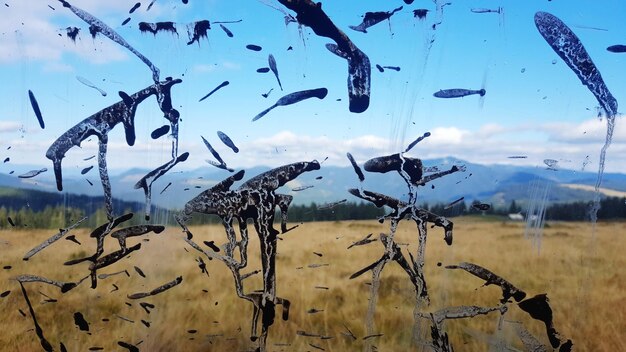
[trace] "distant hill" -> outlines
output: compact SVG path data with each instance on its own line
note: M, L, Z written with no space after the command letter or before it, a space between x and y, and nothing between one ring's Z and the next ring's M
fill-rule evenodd
M464 165L465 170L436 180L418 189L418 202L445 203L464 197L468 204L474 200L491 203L497 206L506 206L513 200L522 205L528 202L536 189L549 187L548 200L552 203L556 203L591 200L596 179L596 173L567 170L552 171L542 167L533 167L505 165L479 165L452 158L423 160L425 166L447 170L453 165ZM379 174L365 172L365 181L361 184L351 167L322 166L320 170L304 174L278 191L294 195L294 204L326 203L345 199L357 201L347 190L360 187L406 199L407 187L397 173ZM32 207L48 203L74 205L90 209L102 205L102 189L96 172L84 176L64 175L64 192L57 192L53 173L49 171L31 179L19 179L15 175L0 174L0 187L37 191L47 191L53 193L15 193L11 204L28 204ZM211 186L229 176L229 172L208 166L193 170L181 172L175 171L166 174L153 185L153 204L166 209L181 209L184 203ZM135 182L151 170L134 168L111 176L112 191L119 204L116 208L136 207L144 202L144 192L133 188ZM626 175L606 173L604 177L603 187L610 191L626 192ZM243 181L270 169L267 167L254 167L247 170ZM302 186L314 186L302 191L291 190ZM0 205L6 204L8 198L0 198ZM161 194L162 190L171 182L170 186ZM88 184L87 177L93 185Z

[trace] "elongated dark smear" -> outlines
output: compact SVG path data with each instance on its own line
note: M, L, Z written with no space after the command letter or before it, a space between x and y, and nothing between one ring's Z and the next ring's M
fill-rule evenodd
M172 185L172 182L170 182L162 189L163 190L159 193L162 194Z
M570 68L595 97L606 114L607 122L607 130L605 142L600 152L598 175L596 181L594 203L590 210L591 221L594 227L597 221L597 213L600 207L600 187L602 183L606 153L611 143L618 107L618 103L605 84L600 72L597 68L580 40L567 25L554 15L546 12L537 12L534 18L536 27L549 45Z
M375 65L376 67L379 71L379 72L384 73L385 70L384 69L381 65L377 64Z
M281 90L282 91L283 90L282 85L280 80L276 61L273 55L271 54L269 54L268 59L268 64L271 71L272 71L276 78L278 83Z
M122 22L121 26L125 26L124 25L128 24L128 21L129 23L131 19L132 18L128 17Z
M270 68L268 67L261 67L263 68L259 68L255 71L258 73L266 73L270 71Z
M485 89L475 90L459 88L448 89L440 90L434 93L433 96L439 98L460 98L471 95L477 95L484 96L486 93Z
M138 352L140 351L138 347L132 344L122 341L118 341L117 344L122 347L127 349L128 351L133 352Z
M346 154L354 170L358 177L360 182L363 182L365 179L364 175L360 167L356 162L353 156L349 152Z
M220 28L225 32L227 36L232 38L234 36L232 32L226 27L224 25L220 24Z
M77 227L83 222L87 219L87 217L83 217L68 227L64 229L62 229L56 234L32 249L24 255L23 260L28 260L40 251L44 249L58 240L64 236L68 233L73 229Z
M4 163L6 163L10 161L10 157L6 157L3 162Z
M76 79L81 83L88 87L92 88L96 90L103 96L107 96L107 93L103 90L94 85L93 83L85 78L80 76L76 76Z
M183 280L182 276L180 276L175 279L160 286L146 293L144 292L132 294L127 296L130 299L139 299L144 298L150 296L156 295L163 292L168 290L180 284Z
M395 13L403 9L403 7L401 6L389 12L366 12L363 19L362 23L357 26L348 26L353 30L365 33L367 33L367 29L383 21L388 19Z
M163 165L155 169L146 175L135 184L134 188L138 189L142 188L144 190L146 207L145 210L145 218L149 219L150 215L151 199L152 184L158 179L179 163L187 160L189 153L185 152Z
M233 152L237 153L240 151L239 150L229 136L225 134L225 133L221 131L217 131L217 134L221 141L227 146L233 150Z
M43 169L36 170L32 170L20 175L18 175L18 178L32 178L42 173L47 172L48 169L46 168L41 168Z
M249 50L253 51L257 51L257 52L262 50L262 47L257 45L252 44L248 44L247 46L246 44L246 48Z
M312 98L324 99L328 95L328 90L325 88L318 88L315 89L300 91L288 94L280 98L276 103L260 113L253 118L252 121L255 121L259 119L264 116L273 109L279 106L284 106L294 104L307 99Z
M409 151L417 144L426 138L431 136L431 134L430 132L426 132L421 136L417 138L417 139L410 143L408 147L405 149L405 153Z
M157 0L152 0L149 4L146 9L146 11L149 11L152 7L153 5L156 1Z
M397 72L401 71L401 68L397 66L382 66L384 69L388 69L393 70Z
M30 89L28 92L31 105L39 123L40 127L43 129L45 128L45 124L40 110L39 105L32 91Z
M297 192L301 191L311 188L315 187L312 185L304 185L306 186L302 186L296 187L291 189L292 191Z
M626 53L626 45L614 45L607 47L607 51L614 53Z
M503 297L500 302L504 303L508 301L512 296L518 303L526 297L526 293L515 286L506 280L487 269L475 264L466 262L463 262L457 265L450 265L445 267L448 269L461 269L466 271L471 274L484 280L486 285L498 285L502 290Z
M86 174L93 169L93 166L88 166L90 167L83 168L81 171L81 175L85 175Z
M218 90L228 85L229 85L229 81L225 81L223 82L207 94L200 99L199 98L199 102L203 101L204 100L210 96Z
M138 2L129 10L129 14L131 14L138 9L141 5L141 4L142 3Z
M40 343L43 349L48 352L52 352L53 348L51 344L47 341L43 333L43 331L38 323L35 313L22 282L19 282L22 292L23 296L29 308L29 311L33 321L35 327L35 331L40 341Z
M168 125L164 125L152 131L151 136L152 139L157 139L168 133L170 130L170 126Z
M336 44L327 44L327 49L337 55L347 60L348 64L348 91L350 100L349 109L351 112L358 113L364 112L369 107L370 93L370 89L371 67L369 59L349 38L346 34L337 27L322 9L321 3L316 3L310 0L292 1L294 0L279 0L280 3L289 9L297 13L296 19L301 24L309 27L319 36L327 37L335 41Z
M10 217L11 216L7 217L7 220L9 224L13 227L15 227L16 226L12 218Z
M75 325L77 325L81 331L89 331L89 324L85 319L82 313L80 312L75 312L74 315L74 321Z

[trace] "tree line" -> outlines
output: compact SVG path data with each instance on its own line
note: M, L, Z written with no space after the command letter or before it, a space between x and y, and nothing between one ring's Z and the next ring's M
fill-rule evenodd
M0 229L13 228L49 228L60 229L68 226L86 216L88 217L79 227L92 229L107 222L107 218L104 208L99 208L94 211L73 207L68 207L61 205L47 206L37 211L30 207L23 207L16 209L2 205L0 209ZM290 222L361 220L373 220L387 213L390 209L378 208L372 204L361 202L345 202L333 205L312 203L308 205L293 205L289 207L288 218ZM438 215L449 217L472 215L482 215L505 216L518 213L528 217L524 209L513 200L507 207L497 207L476 201L467 204L463 199L453 204L438 203L432 204L423 203L420 207ZM546 220L571 221L589 221L590 208L591 204L587 202L571 202L569 203L558 203L547 206L545 213ZM598 212L598 219L603 220L626 219L626 198L608 197L600 201L601 208ZM179 212L162 208L153 208L151 215L151 223L176 226L175 215ZM193 214L192 218L186 224L190 225L216 224L221 222L220 218L214 215ZM124 213L134 212L135 216L129 221L124 223L124 226L137 225L145 222L142 209L135 207L126 207ZM280 222L280 213L276 213L276 222Z

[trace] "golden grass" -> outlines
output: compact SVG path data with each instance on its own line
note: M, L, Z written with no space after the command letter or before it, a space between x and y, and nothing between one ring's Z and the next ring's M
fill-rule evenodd
M120 275L100 280L97 289L90 289L88 282L65 294L46 284L28 284L27 289L45 336L57 349L61 341L71 352L99 345L107 350L121 350L116 341L139 343L142 351L239 351L253 347L249 340L251 304L236 297L230 273L221 262L206 260L210 278L200 272L195 261L199 254L186 245L178 228L170 228L160 235L153 234L129 241L129 246L146 237L141 250L100 273L108 273L127 269L132 277ZM589 223L552 223L545 229L540 253L523 236L523 223L484 222L474 218L456 218L453 246L446 246L440 229L429 229L425 271L431 300L430 310L452 305L496 306L502 292L495 286L482 287L482 281L460 270L446 270L443 266L464 261L473 262L490 269L532 295L548 292L557 330L564 336L574 340L575 349L581 351L626 351L622 336L626 328L625 288L626 242L623 237L626 225L622 223L600 223L593 239ZM348 245L370 233L386 232L387 226L374 221L307 223L284 235L278 246L278 295L292 301L289 321L277 320L270 330L268 345L270 351L318 351L309 343L330 351L362 350L371 275L367 273L352 281L347 277L381 257L383 251L380 241L347 250ZM87 263L71 267L61 265L64 261L93 251L94 246L86 231L74 231L83 246L62 239L24 263L20 258L28 250L51 235L52 231L33 230L28 231L0 231L1 266L11 265L13 269L0 271L0 292L11 290L10 296L0 299L0 350L41 351L19 284L9 278L22 274L35 274L63 281L75 280L87 274ZM390 263L383 272L375 321L377 332L385 334L373 340L381 352L411 350L414 294L406 276L395 263ZM446 327L455 349L461 351L486 351L499 319L498 313L485 316L446 322ZM523 321L531 332L547 343L544 326L513 306L505 316L506 321ZM184 278L182 284L162 294L141 300L129 300L126 295L152 289L180 275ZM221 225L192 229L197 243L206 240L226 241ZM402 222L396 242L416 243L414 222ZM73 312L81 311L91 326L90 335L77 329L73 321ZM259 269L258 239L253 238L250 244L249 270ZM504 322L501 334L512 346L521 347L512 330L512 323ZM246 292L261 288L261 276L255 275L245 281ZM326 340L295 335L298 330L334 337ZM157 307L148 315L139 305L139 301L151 302ZM359 339L354 340L343 335L345 323ZM57 299L57 303L41 304L45 298L39 291ZM132 268L137 265L148 277L143 279ZM149 329L140 323L140 318L152 323ZM310 269L308 264L330 264ZM115 314L131 319L134 323L121 320ZM111 293L114 283L120 290ZM18 308L26 313L27 317L20 316ZM324 311L306 313L313 308ZM277 319L282 308L277 306Z

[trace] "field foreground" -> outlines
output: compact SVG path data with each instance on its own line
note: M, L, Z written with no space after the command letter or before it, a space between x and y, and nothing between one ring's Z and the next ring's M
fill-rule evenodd
M143 351L241 351L255 348L249 338L252 305L236 297L232 276L223 263L205 259L209 275L202 273L196 260L200 254L186 244L179 229L169 227L165 232L130 239L128 245L142 242L142 248L125 259L98 272L107 274L126 269L131 277L121 274L100 280L97 289L90 289L88 281L64 295L56 287L37 283L25 285L43 333L57 351L61 341L71 352L100 346L106 350L124 350L117 341L135 344ZM453 246L446 246L440 228L429 229L425 270L431 304L425 311L460 305L496 306L502 294L497 286L483 286L483 281L463 271L445 269L446 265L468 262L479 264L508 280L531 296L547 292L552 307L555 326L562 336L572 339L577 351L624 351L626 346L621 336L626 329L626 275L623 269L626 265L626 223L599 223L594 237L588 223L552 223L545 229L539 248L524 237L524 223L491 222L473 218L456 218ZM407 276L396 263L389 263L383 270L374 322L377 336L366 338L365 320L370 294L371 271L351 281L350 275L380 258L384 250L380 241L347 249L349 245L370 233L377 239L379 233L388 231L388 225L373 221L306 223L283 235L278 243L277 272L278 296L291 300L289 321L280 320L281 307L277 306L277 319L269 330L268 351L361 351L368 342L381 351L412 351L414 293ZM18 231L5 230L0 233L0 292L11 292L0 300L0 351L42 351L18 282L10 279L21 274L33 274L61 281L76 281L88 274L87 263L64 267L65 261L94 253L95 244L86 231L73 231L82 246L62 239L26 262L20 259L30 249L52 235L54 231L44 230ZM499 340L505 340L509 350L523 350L514 329L518 321L548 346L544 324L532 318L512 304L499 327L500 314L496 312L474 318L447 321L445 326L455 351L486 351ZM218 245L226 241L223 226L217 225L192 229L196 243L213 239ZM400 248L416 253L416 229L413 222L402 222L395 241L410 244ZM177 277L184 277L181 284L161 294L138 300L129 299L126 295L149 291ZM249 272L260 268L258 239L253 231L249 248ZM244 280L246 292L262 288L260 274ZM80 330L74 323L74 312L81 312L89 326L89 332ZM155 306L147 313L138 302L147 302ZM115 249L110 238L104 253ZM139 275L134 266L142 270L146 278ZM297 331L318 336L305 336ZM349 337L348 328L356 338Z

